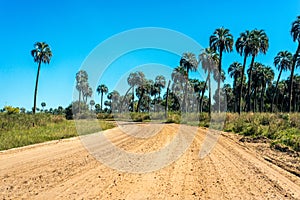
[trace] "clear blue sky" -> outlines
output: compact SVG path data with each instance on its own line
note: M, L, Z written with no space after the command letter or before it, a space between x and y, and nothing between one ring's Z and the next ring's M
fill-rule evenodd
M150 27L160 27L175 30L187 35L195 40L204 47L208 47L208 39L215 29L222 26L230 29L235 39L239 36L240 32L256 28L265 30L269 37L270 47L267 55L258 57L257 61L272 66L274 56L281 50L295 51L296 45L292 40L289 32L292 23L300 13L300 1L289 0L283 1L260 0L246 1L235 0L175 1L161 1L157 0L147 1L99 1L86 1L68 0L64 1L2 0L0 4L0 24L1 28L0 47L1 56L0 63L0 87L1 93L0 108L6 105L18 106L30 109L33 104L33 96L37 65L29 54L35 41L45 41L52 47L53 57L49 65L42 65L38 93L38 107L43 100L47 103L47 107L67 106L72 100L75 75L90 52L100 43L112 36L121 32L135 28ZM155 52L148 52L149 58L138 53L130 55L130 59L140 59L139 64L155 62L167 63L176 67L178 61L175 56L162 56L163 61L157 60ZM225 70L232 61L242 61L241 57L235 52L224 55L223 65ZM132 68L137 66L127 66L123 63L122 68ZM95 95L95 100L99 102L99 96ZM227 83L232 81L227 77ZM295 73L300 73L298 68ZM110 88L112 83L107 83ZM289 75L285 72L284 76Z

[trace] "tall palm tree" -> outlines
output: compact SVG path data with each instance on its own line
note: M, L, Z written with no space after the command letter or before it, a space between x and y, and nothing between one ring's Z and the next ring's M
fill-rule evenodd
M103 109L103 94L107 94L108 92L108 87L106 85L102 84L98 86L97 89L98 95L101 94L101 105L100 103L101 107L101 112Z
M37 42L34 44L34 48L31 52L32 57L33 55L34 61L34 62L38 63L38 69L36 79L35 89L34 94L34 99L33 114L37 113L36 112L36 100L38 87L39 75L40 71L41 63L49 64L52 57L52 53L51 49L47 43L43 42Z
M79 104L78 109L79 114L81 110L81 96L83 92L84 89L88 83L88 75L86 71L82 70L80 70L80 71L76 73L76 88L78 91L79 95L78 106Z
M112 92L108 93L107 97L110 101L111 109L112 112L115 112L118 108L119 110L118 100L119 102L120 96L120 95L118 91L114 90Z
M262 91L263 79L263 64L262 64L258 62L254 62L252 70L252 78L257 81L252 82L251 86L251 90L253 93L252 97L253 99L253 112L256 112L257 108L258 100L259 99L258 94L261 89ZM247 70L249 74L249 71L250 69Z
M294 75L295 66L297 65L298 67L300 64L299 60L300 46L300 16L297 16L297 19L292 23L291 34L294 42L298 41L298 46L296 52L293 56L293 60L292 60L290 80L289 89L289 95L288 108L288 112L291 112L292 98L293 81Z
M218 72L219 76L218 81L218 88L217 86L218 93L219 98L220 96L220 87L221 77L220 77L222 69L222 60L223 52L231 52L233 49L233 37L229 30L230 29L226 29L223 27L216 29L212 36L210 36L210 38L209 43L211 48L215 51L219 53ZM220 103L219 99L217 103L218 107L218 112L220 112Z
M183 54L180 61L180 66L182 66L186 71L186 76L185 89L184 94L183 109L186 113L187 111L187 106L188 108L187 101L188 88L189 72L192 71L196 71L198 67L197 59L196 58L195 54L190 52L185 52L187 53L183 53Z
M261 82L261 86L260 105L260 112L264 112L264 98L267 85L268 86L270 87L274 78L274 72L272 68L271 67L262 65L261 72L261 78L260 76Z
M139 99L138 102L137 106L137 110L135 111L140 112L141 108L141 104L143 99L145 95L149 94L151 89L151 84L152 86L153 82L154 81L150 80L143 79L141 83L136 89L136 93ZM145 101L144 103L146 103Z
M234 78L233 86L234 98L235 103L233 109L234 113L235 112L238 110L237 105L241 105L238 103L240 99L238 95L239 95L237 87L237 82L240 77L242 77L242 73L243 68L242 64L238 62L235 62L231 64L228 69L228 73L231 78Z
M82 90L83 100L86 105L87 102L88 97L91 97L93 93L92 89L86 81L86 84L84 84Z
M242 56L244 56L243 63L242 71L241 76L240 83L239 98L238 103L239 101L238 108L238 112L240 115L241 111L241 103L243 87L244 76L246 63L247 61L247 57L250 55L251 51L251 32L248 30L244 31L246 32L240 33L240 37L237 40L235 44L236 49L238 53Z
M252 69L254 64L255 58L260 53L266 54L267 51L269 47L269 40L264 30L260 30L254 29L256 30L252 30L250 34L250 43L251 55L252 57L250 66L249 70L248 79L247 100L247 111L249 112L251 109L251 95L250 93L251 89Z
M280 112L283 112L284 109L282 105L283 105L283 102L285 102L285 94L287 90L288 87L287 84L286 80L282 80L278 83L278 87L277 92L278 90L276 97L275 104L278 105L279 108L280 106ZM282 103L281 103L279 107L278 101L279 98L281 98Z
M182 66L177 66L179 67L174 68L172 72L171 77L173 81L172 87L172 91L177 97L177 98L181 100L181 107L182 111L184 111L184 107L183 104L185 104L185 87L187 80L187 73L186 69Z
M211 83L210 78L211 74L217 67L220 59L219 58L219 54L214 51L214 50L210 48L205 48L199 55L199 61L201 64L203 69L207 74L207 76L204 87L203 86L202 94L200 98L200 112L202 112L203 106L203 102L204 94L208 83L209 96L209 100L208 104L209 110L209 115L211 112Z
M155 79L155 84L154 84L158 89L158 93L160 98L161 96L161 91L164 87L165 89L166 81L166 80L164 76L160 75L158 75Z
M273 106L276 94L277 94L278 85L282 72L282 71L286 71L286 70L290 69L292 62L292 57L293 59L292 53L291 53L288 51L280 51L276 56L274 59L274 64L277 69L278 71L279 69L279 74L276 83L275 90L272 97L271 108L271 112L273 112Z

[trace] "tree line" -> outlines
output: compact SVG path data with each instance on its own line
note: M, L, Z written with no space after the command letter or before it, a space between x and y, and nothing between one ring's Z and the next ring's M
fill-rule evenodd
M292 23L291 32L292 38L294 42L298 42L298 48L294 54L288 51L280 51L274 58L274 66L280 72L275 82L275 74L273 68L255 60L259 54L266 54L269 48L269 40L265 31L256 29L249 31L242 32L235 42L230 30L223 27L216 29L209 39L209 47L203 50L198 57L193 53L189 52L183 53L178 65L173 71L171 75L172 82L171 86L164 95L161 95L162 89L166 88L166 78L160 75L153 80L148 80L141 71L131 73L126 81L130 87L124 96L120 95L118 91L113 91L108 93L108 88L103 84L98 86L97 91L101 96L101 101L98 107L98 111L103 111L103 95L109 93L107 99L104 103L109 109L105 111L114 112L130 111L141 112L160 111L157 107L164 107L164 110L191 112L209 112L214 111L218 112L223 111L226 106L228 111L241 113L242 111L249 112L273 112L277 111L284 112L299 111L299 104L300 76L294 74L295 68L299 66L300 16ZM222 66L223 53L228 53L233 51L234 47L242 58L242 62L234 61L228 68L228 74L233 80L232 86L228 84L221 85L226 78L226 74ZM207 75L206 80L190 79L189 73L195 71L201 66ZM211 77L217 82L217 89L212 97ZM291 74L287 79L281 80L281 72L289 70ZM247 70L246 69L248 58L250 58L250 63ZM212 98L214 99L214 104L212 104ZM92 99L91 105L95 103ZM208 96L204 94L208 91ZM133 98L137 96L137 101Z
M93 95L93 90L88 83L88 74L82 70L76 74L76 88L78 92L77 112L81 113L81 109L87 109L88 104L97 112L121 112L125 111L136 112L182 111L183 112L216 112L227 111L240 113L244 112L299 112L300 108L300 76L295 74L295 70L300 64L300 15L292 24L290 32L293 41L299 43L294 54L286 50L278 52L274 59L274 66L280 72L276 78L273 68L255 60L259 54L266 54L269 48L269 39L265 31L256 29L250 30L241 33L235 41L229 29L223 27L216 29L209 38L209 47L205 48L198 56L190 52L183 53L178 65L173 71L171 75L171 81L167 83L166 78L160 74L153 80L147 79L142 71L132 72L127 79L129 87L126 93L122 95L117 91L110 92L105 84L101 84L96 88L96 92L100 95L100 102L96 104L95 100L87 100ZM31 53L35 61L38 65L38 69L35 87L33 113L36 111L36 100L40 68L42 63L49 63L52 57L52 53L49 45L44 42L36 42ZM230 53L235 49L241 57L241 62L236 61L229 65L227 73L226 73L222 64L224 53ZM197 71L200 66L208 76L203 80L190 78L190 72ZM290 70L290 76L286 79L281 80L282 71ZM233 78L233 84L223 84L226 78L226 74ZM217 88L212 95L212 78L217 82ZM107 95L107 100L103 102L103 95ZM166 92L162 94L165 88ZM250 58L250 65L248 62ZM212 105L212 98L214 102Z

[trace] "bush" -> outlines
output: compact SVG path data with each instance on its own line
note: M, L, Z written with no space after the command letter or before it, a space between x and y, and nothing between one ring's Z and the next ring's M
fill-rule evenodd
M16 114L20 113L20 109L18 107L6 106L5 105L4 110L7 114Z

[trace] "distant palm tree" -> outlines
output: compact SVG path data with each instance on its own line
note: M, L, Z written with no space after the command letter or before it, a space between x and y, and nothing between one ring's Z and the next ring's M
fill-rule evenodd
M246 32L241 33L235 44L236 49L238 53L242 56L244 55L243 65L242 70L240 82L239 98L238 103L239 101L238 108L238 112L240 115L241 111L241 103L243 87L244 76L246 63L247 61L247 57L250 55L251 51L251 32L248 30L244 31Z
M273 106L276 94L277 94L278 85L282 72L282 71L286 71L286 70L290 69L292 62L292 57L293 59L292 53L291 53L288 51L280 51L276 56L274 59L274 63L275 67L279 70L279 74L276 83L275 90L272 96L271 108L271 112L273 112Z
M46 103L44 102L41 103L41 105L44 112L44 108L46 107Z
M111 109L112 112L115 112L118 108L119 110L118 106L119 108L118 102L120 98L120 95L118 91L114 90L108 94L107 97L110 101Z
M298 42L298 46L296 52L293 56L293 58L291 68L291 72L290 79L291 79L289 83L289 95L288 108L288 112L291 112L292 98L293 81L295 68L296 64L298 67L300 64L299 60L300 46L300 16L297 16L297 19L292 23L291 34L293 38L293 41L296 42L296 41Z
M94 100L90 100L91 111L92 109L93 111L94 104L95 106L95 101Z
M155 79L155 84L154 84L158 89L158 93L160 98L161 96L161 91L164 87L165 89L166 84L166 80L164 76L160 75L158 75Z
M34 48L31 52L32 57L33 55L34 61L34 62L38 63L38 69L36 79L35 90L34 95L34 99L33 114L35 114L36 110L36 101L38 86L39 75L40 71L41 63L45 63L49 64L52 57L52 52L48 44L44 42L37 42L34 44Z
M107 94L108 92L108 87L106 85L102 84L98 86L97 89L98 95L101 94L101 101L100 103L101 107L100 109L102 112L103 108L103 94Z
M271 67L262 65L262 67L260 73L261 87L260 104L260 112L264 112L265 111L264 106L264 98L267 85L270 87L274 78L274 72L272 68Z
M82 70L80 70L80 71L76 73L76 88L78 91L79 95L78 106L79 104L78 109L78 113L80 113L81 107L81 96L83 92L84 89L88 83L88 75L86 71Z
M215 51L219 53L219 57L218 68L217 72L219 77L217 81L218 81L218 88L217 86L218 93L219 98L220 96L220 87L221 77L220 77L222 69L222 62L223 52L231 52L233 49L233 37L229 30L222 27L217 29L216 29L212 36L210 36L210 38L209 43L211 48ZM218 112L220 112L220 98L217 99L219 99L217 103L218 107Z
M187 81L187 73L186 69L182 66L177 66L179 67L174 68L172 72L171 77L173 81L172 88L172 92L176 95L177 99L180 99L181 103L181 107L182 111L184 111L184 107L183 104L185 104L185 98L184 100L185 92L185 85Z
M202 94L200 98L200 112L202 112L203 106L203 100L205 91L208 84L209 94L208 104L209 108L209 115L211 112L211 83L210 78L211 74L217 67L220 59L219 58L219 54L214 51L214 50L210 48L206 48L200 53L199 57L199 61L201 64L203 69L207 74L207 76L204 87L203 86Z
M234 78L233 87L235 99L235 104L233 110L234 112L239 111L238 107L236 106L241 105L236 103L239 102L240 98L239 97L239 93L237 89L237 82L240 77L242 77L242 73L243 67L240 62L235 62L231 64L228 69L228 73L231 78ZM241 89L241 84L240 87Z
M184 92L183 109L186 113L187 111L187 106L188 108L187 101L188 88L189 72L192 71L196 71L198 67L197 59L196 58L195 54L190 52L185 52L187 53L183 53L183 54L180 61L180 66L182 66L186 71L185 89Z
M86 83L82 89L84 103L86 104L87 102L88 97L91 97L93 93L93 91L91 87L90 87L88 83Z
M164 76L160 75L158 75L155 79L155 83L151 85L151 90L150 94L155 97L154 100L154 113L156 109L155 110L157 100L161 101L161 92L164 87L165 89L166 84L166 80ZM157 93L159 98L156 99L156 97ZM158 103L160 103L159 101Z
M264 54L266 54L267 51L269 47L269 40L264 30L260 30L254 29L256 30L251 31L250 36L250 43L251 55L252 57L250 67L248 71L249 72L248 76L248 80L247 99L247 111L249 112L251 109L251 95L250 93L251 89L252 73L252 69L254 64L255 58L259 53L260 52Z

